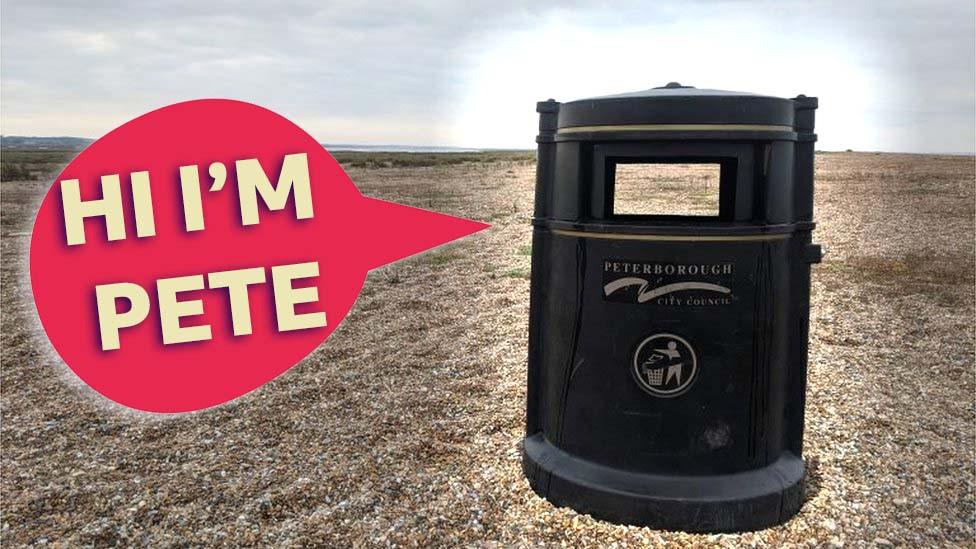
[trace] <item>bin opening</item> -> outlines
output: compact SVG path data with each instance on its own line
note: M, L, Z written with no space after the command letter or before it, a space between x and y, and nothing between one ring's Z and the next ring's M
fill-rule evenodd
M686 159L628 159L608 159L609 190L612 196L610 213L612 217L669 219L692 218L724 218L731 214L732 208L730 193L735 188L735 159L690 160Z

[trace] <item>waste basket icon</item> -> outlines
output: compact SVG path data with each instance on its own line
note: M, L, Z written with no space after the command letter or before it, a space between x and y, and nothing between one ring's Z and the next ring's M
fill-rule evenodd
M714 532L753 530L781 523L795 514L802 504L804 470L802 451L809 315L810 266L821 259L820 247L812 243L815 98L801 96L791 99L688 87L673 83L646 91L560 103L551 100L539 103L540 125L532 257L526 436L523 442L523 469L533 490L553 503L616 522L687 531Z

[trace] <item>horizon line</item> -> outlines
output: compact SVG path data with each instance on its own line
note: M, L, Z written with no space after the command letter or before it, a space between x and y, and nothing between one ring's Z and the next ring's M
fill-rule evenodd
M405 148L450 149L442 152L481 152L504 151L534 151L536 148L504 147L473 147L457 145L426 145L383 143L378 144L370 143L358 143L316 141L328 150L328 147L339 148L343 147L354 148ZM963 156L976 156L976 150L967 152L963 151L950 151L934 152L840 149L835 150L817 149L816 152L827 153L843 153L847 152L856 153L901 154L932 155ZM60 139L95 142L96 138L61 135L50 136L38 135L12 135L0 134L0 148L4 139L16 138L23 139L53 140ZM409 153L413 151L386 151L378 150L374 152L400 152ZM358 152L356 151L343 151L336 149L340 152Z

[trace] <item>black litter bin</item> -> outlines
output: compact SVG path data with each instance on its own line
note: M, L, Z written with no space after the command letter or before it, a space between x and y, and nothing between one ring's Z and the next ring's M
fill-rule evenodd
M652 90L563 103L541 102L532 262L526 434L522 467L533 489L551 502L610 521L666 529L705 532L754 530L781 523L797 513L803 501L802 444L808 337L810 266L821 259L820 247L811 243L816 98L801 96L791 99L688 87L673 83ZM648 170L650 181L677 168L704 175L690 198L714 205L706 212L676 210L646 190L623 191L618 176L635 168ZM656 210L631 212L621 201L625 193L658 205Z

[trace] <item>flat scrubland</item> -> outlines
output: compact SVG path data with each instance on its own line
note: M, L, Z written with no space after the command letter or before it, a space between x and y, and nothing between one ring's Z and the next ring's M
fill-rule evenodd
M814 267L806 444L809 493L801 513L786 525L751 534L698 536L607 524L552 505L534 495L521 476L518 445L522 437L534 162L531 152L450 155L336 154L364 194L490 222L492 229L371 273L356 306L336 333L299 365L257 391L212 410L168 418L128 412L112 406L78 382L54 354L37 324L26 279L26 254L34 209L56 172L74 153L3 153L3 158L27 164L38 180L3 182L2 200L2 424L2 544L124 545L458 545L467 544L605 546L612 544L709 545L836 545L973 546L974 512L974 161L973 157L846 153L818 155L815 240L825 245L825 262Z

